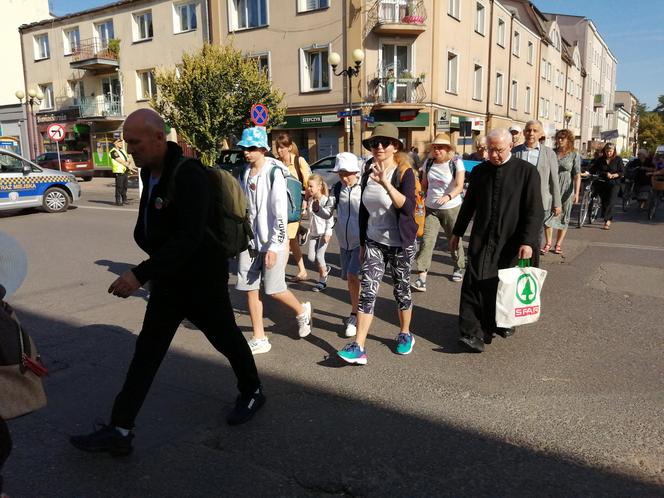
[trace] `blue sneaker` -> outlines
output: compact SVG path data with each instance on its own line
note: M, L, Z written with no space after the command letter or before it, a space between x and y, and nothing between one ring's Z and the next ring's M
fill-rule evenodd
M347 344L344 348L337 352L338 356L342 359L348 363L355 364L365 365L367 362L367 357L366 352L355 342Z
M398 354L405 355L410 354L413 348L415 341L414 336L410 333L400 332L395 340L397 341L396 352Z

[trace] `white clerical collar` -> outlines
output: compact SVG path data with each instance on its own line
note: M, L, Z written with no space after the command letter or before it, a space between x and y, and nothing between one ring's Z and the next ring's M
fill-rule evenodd
M512 156L511 151L510 153L506 160L501 163L501 165L503 165L508 162L511 158Z

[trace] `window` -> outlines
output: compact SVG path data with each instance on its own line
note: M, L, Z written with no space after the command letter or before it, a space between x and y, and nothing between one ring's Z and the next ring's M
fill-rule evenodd
M73 102L73 105L81 105L83 97L85 97L83 80L69 80L68 83L68 97L72 98Z
M447 68L447 86L446 91L454 94L458 93L458 55L448 51Z
M498 20L497 35L497 44L502 47L505 47L505 31L506 27L505 22L501 19Z
M483 72L483 67L479 65L475 64L474 66L473 89L473 100L482 100L482 94Z
M553 29L551 38L552 40L553 45L559 52L560 50L560 37L557 31Z
M382 0L380 3L379 20L383 22L392 22L399 23L408 13L408 0Z
M528 64L533 65L534 61L534 45L532 41L528 41L528 61L527 59Z
M179 33L197 30L197 18L196 9L197 5L194 1L190 3L178 4L174 5L174 32Z
M486 12L485 8L480 2L476 3L475 26L475 31L480 34L485 35L485 16Z
M303 92L326 90L330 89L330 67L328 63L329 45L321 48L314 45L314 47L300 50L301 54L301 67L303 68L301 84Z
M153 69L148 69L150 70L137 71L137 78L138 82L137 89L137 100L148 100L154 95L156 95L157 91L156 82L154 77L154 73Z
M80 28L76 27L71 29L66 30L63 32L64 44L64 55L70 55L76 51L80 46L80 34L79 29Z
M460 0L448 0L448 15L449 15L457 19L461 18L460 17Z
M512 79L511 86L510 105L511 109L515 110L517 109L518 97L518 82Z
M46 83L48 84L39 85L39 90L43 93L44 97L41 102L40 106L40 110L49 110L54 108L54 102L53 87L52 83Z
M530 86L526 86L525 97L525 101L524 105L525 113L530 114L531 112L532 93L532 89Z
M271 79L270 66L270 55L268 51L264 53L260 53L250 54L247 58L255 61L259 70L259 71L263 72Z
M495 104L498 105L502 105L503 103L503 74L501 73L497 73L496 76L496 83Z
M542 58L541 61L541 67L540 69L541 73L541 77L542 79L546 79L546 77L547 63L545 58Z
M547 71L546 69L547 77L547 81L551 82L552 72L552 64L549 62L547 62Z
M228 0L229 16L229 30L232 31L259 27L268 25L267 6L267 0Z
M114 31L113 22L111 20L96 24L95 23L95 28L97 40L96 45L97 45L96 50L103 50L108 48L108 42L112 39L114 39Z
M134 41L140 41L152 39L153 35L152 15L151 11L141 13L133 15L134 23Z
M546 98L540 97L540 106L539 115L541 118L545 118L548 119L549 117L549 102Z
M513 38L512 43L513 45L512 50L512 54L515 56L519 57L520 55L520 36L519 32L515 31L513 34Z
M329 0L298 0L298 9L297 7L298 12L304 12L321 9L329 7Z
M50 50L49 45L48 34L43 34L34 36L34 56L35 60L46 59L50 57Z

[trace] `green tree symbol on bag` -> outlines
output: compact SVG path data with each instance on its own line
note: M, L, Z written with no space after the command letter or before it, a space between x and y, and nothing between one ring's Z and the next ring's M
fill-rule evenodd
M518 278L516 288L516 296L518 300L522 303L526 305L533 303L535 301L537 294L537 284L534 278L529 274L523 274Z

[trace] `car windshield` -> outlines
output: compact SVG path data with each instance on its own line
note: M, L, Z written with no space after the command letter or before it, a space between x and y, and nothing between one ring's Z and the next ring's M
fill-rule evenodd
M0 157L0 171L4 173L13 173L22 172L23 165L23 161L18 158L8 155L2 154Z

